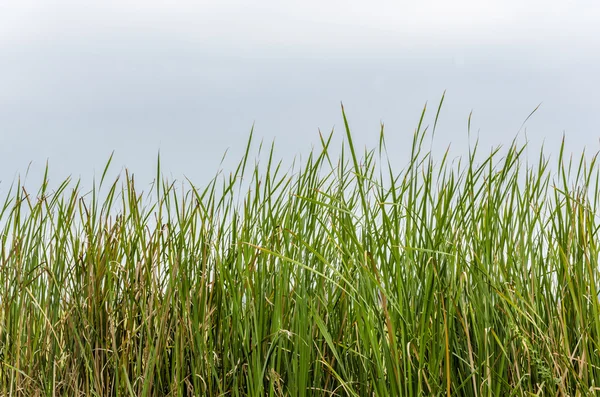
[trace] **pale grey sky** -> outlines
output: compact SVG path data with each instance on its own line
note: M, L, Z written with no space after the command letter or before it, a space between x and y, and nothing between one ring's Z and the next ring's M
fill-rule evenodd
M600 78L600 3L596 1L438 1L282 1L266 0L244 1L76 1L6 0L0 6L0 196L18 173L23 175L31 161L31 179L38 178L47 159L55 182L71 174L89 181L95 170L98 175L111 152L116 151L112 170L117 174L125 165L147 183L153 178L157 152L161 151L164 169L179 180L184 174L200 184L215 173L223 153L229 148L231 160L237 160L253 122L257 138L276 139L278 157L305 154L318 143L318 129L328 131L335 127L337 137L344 138L339 104L343 101L358 144L373 147L377 143L380 120L385 123L390 149L397 150L400 163L425 101L430 103L429 123L443 91L447 92L435 143L441 148L452 142L454 156L466 154L467 116L473 110L473 130L479 133L482 148L511 142L528 114L541 102L540 109L525 126L534 151L545 140L550 155L565 132L570 149L578 151L585 145L591 151L599 150Z

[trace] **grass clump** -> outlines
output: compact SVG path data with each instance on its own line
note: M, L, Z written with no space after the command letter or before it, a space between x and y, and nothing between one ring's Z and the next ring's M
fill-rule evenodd
M427 132L422 119L413 137L410 165L396 173L388 162L383 127L379 149L358 154L346 121L347 144L335 159L330 156L331 135L321 137L321 150L312 153L304 164L284 173L271 148L265 164L250 165L250 144L234 173L217 177L201 189L188 182L181 188L161 177L159 161L156 180L149 192L139 192L130 173L108 185L104 178L88 194L82 194L79 182L66 181L50 192L47 176L36 195L15 184L0 209L1 234L0 271L0 395L29 396L247 396L397 396L448 395L474 396L593 395L600 385L600 338L598 204L600 196L597 158L566 159L562 143L554 173L542 151L532 166L524 155L524 147L514 143L502 153L499 147L481 161L476 161L477 144L466 157L450 163L447 152L437 163L422 147Z

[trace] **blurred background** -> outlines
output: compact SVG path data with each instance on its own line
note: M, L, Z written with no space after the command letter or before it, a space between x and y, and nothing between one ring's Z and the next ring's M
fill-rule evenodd
M0 197L19 176L37 187L48 161L52 181L57 184L70 175L90 187L93 176L99 177L114 150L110 178L128 168L145 187L155 176L159 150L163 173L171 179L188 178L201 187L221 168L227 172L238 162L253 124L256 143L275 141L277 159L305 158L312 148L319 149L319 129L325 134L333 130L336 152L345 136L340 105L343 101L357 147L374 149L379 141L380 123L384 123L390 156L399 170L406 163L410 140L426 102L428 110L425 122L431 129L442 94L446 93L432 149L439 154L450 145L452 157L465 156L476 138L483 153L493 146L528 141L530 154L535 161L543 144L549 156L556 156L564 133L569 153L599 150L600 81L600 3L596 1L452 1L433 0L420 2L336 0L272 1L160 1L156 0L52 1L4 0L0 5ZM538 111L523 125L524 121L539 104ZM466 124L472 111L470 137Z

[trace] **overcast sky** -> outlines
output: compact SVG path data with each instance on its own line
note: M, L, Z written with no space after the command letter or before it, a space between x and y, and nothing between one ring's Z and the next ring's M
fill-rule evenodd
M89 181L94 173L98 176L112 151L114 174L127 167L144 181L151 182L159 149L166 174L180 180L184 175L201 184L214 175L227 148L232 161L239 157L254 122L256 138L276 142L278 157L305 156L318 142L318 131L334 130L340 142L344 135L339 102L344 104L357 144L371 148L377 143L380 122L384 122L390 150L401 160L425 102L430 109L427 121L431 125L441 94L447 90L434 145L444 149L451 142L453 156L466 154L468 113L473 112L472 131L479 136L482 148L510 143L533 108L543 103L521 132L535 150L545 141L548 154L555 154L564 132L571 151L599 151L600 79L600 1L519 0L485 1L321 1L229 0L209 1L47 1L7 0L0 2L0 196L19 173L23 176L31 162L30 179L37 180L47 160L55 183L70 175Z

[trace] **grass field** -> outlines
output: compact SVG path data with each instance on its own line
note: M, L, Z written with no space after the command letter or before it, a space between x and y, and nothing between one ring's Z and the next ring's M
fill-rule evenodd
M345 144L339 156L330 156L332 135L321 135L320 147L302 165L285 171L272 148L260 164L250 158L251 141L235 172L217 176L206 186L173 183L163 179L158 161L156 181L146 192L140 191L129 172L110 182L103 176L90 192L82 191L79 182L67 180L51 191L47 177L38 192L28 192L16 181L1 206L0 309L0 395L5 396L477 396L591 396L600 390L599 217L599 170L595 155L566 156L563 141L551 158L542 152L533 159L525 157L525 146L516 145L496 149L482 159L476 145L458 161L445 156L435 160L423 145L430 132L423 124L425 110L412 139L412 155L407 167L395 172L390 165L383 127L379 147L358 154L345 118Z

